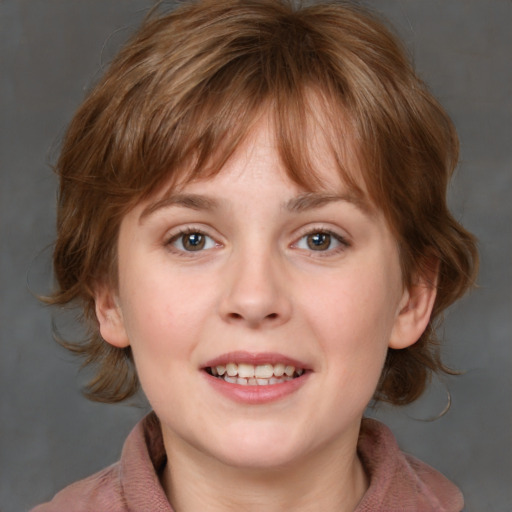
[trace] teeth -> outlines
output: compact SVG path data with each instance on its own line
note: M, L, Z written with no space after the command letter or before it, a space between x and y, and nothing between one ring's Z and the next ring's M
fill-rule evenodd
M294 376L299 377L304 373L304 369L297 369L293 366L280 363L274 365L270 364L264 364L255 366L247 363L229 363L225 365L219 365L210 368L211 374L231 383L237 383L243 385L263 385L276 384L291 380Z
M284 374L285 370L285 365L280 363L275 365L274 366L274 374L276 377L280 377Z
M251 378L255 376L255 369L253 365L247 364L245 364L241 363L243 364L238 364L238 376L244 378Z
M254 373L255 377L257 378L264 379L268 379L272 377L274 373L274 369L273 365L269 364L264 364L266 365L260 365L256 366Z
M288 366L290 365L286 366L284 371L287 376L292 377L295 371L295 367L293 366Z
M226 366L226 369L228 376L233 377L237 375L238 375L238 368L236 364L232 363L228 363Z

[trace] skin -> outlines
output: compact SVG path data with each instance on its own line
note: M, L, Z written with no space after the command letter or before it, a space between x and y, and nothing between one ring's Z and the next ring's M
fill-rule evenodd
M342 181L323 141L316 143L314 158L323 186L315 200L285 175L267 120L263 120L216 177L184 185L176 198L161 194L134 208L122 221L118 245L119 283L117 291L101 286L96 295L96 309L103 338L116 347L131 346L142 386L160 421L169 462L160 478L171 503L180 512L199 510L299 510L353 511L369 484L356 452L361 417L376 388L388 347L403 348L415 343L427 325L436 291L418 279L411 289L403 289L397 245L381 212L366 201L356 200ZM239 402L217 391L203 371L206 362L232 351L279 354L301 361L308 370L303 383L294 391L277 400L256 404ZM203 234L205 243L201 250L187 250L197 234ZM330 235L330 244L310 247L318 236Z

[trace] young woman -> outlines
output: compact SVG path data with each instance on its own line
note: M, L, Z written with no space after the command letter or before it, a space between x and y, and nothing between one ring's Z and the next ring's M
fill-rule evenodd
M454 220L445 203L446 186L457 161L458 140L450 119L416 76L399 43L379 21L359 7L343 3L318 3L301 9L284 0L205 0L185 3L169 14L151 17L118 56L77 113L68 130L57 167L61 179L54 267L58 285L51 303L83 307L89 335L82 345L70 346L98 368L87 394L98 401L117 402L132 396L140 383L154 411L129 434L119 463L73 485L36 510L189 511L205 510L460 511L464 507L460 490L433 469L400 451L386 426L362 417L369 400L384 400L401 406L421 396L431 372L443 371L433 326L440 313L469 289L476 273L475 239Z

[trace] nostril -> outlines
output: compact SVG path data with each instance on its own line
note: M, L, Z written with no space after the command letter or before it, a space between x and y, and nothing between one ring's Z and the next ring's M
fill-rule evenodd
M245 318L243 314L238 313L234 312L232 312L228 315L231 320L235 320L237 321L241 320ZM278 313L271 313L263 317L266 320L274 320L278 319L279 315Z

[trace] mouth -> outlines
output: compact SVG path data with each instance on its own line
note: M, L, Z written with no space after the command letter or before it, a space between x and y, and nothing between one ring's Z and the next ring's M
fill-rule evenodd
M206 362L201 369L207 380L215 390L229 399L245 405L260 405L270 403L284 399L298 392L308 381L314 369L306 363L282 354L272 352L254 353L243 351L226 353Z
M290 364L278 363L274 364L270 363L259 364L255 365L247 363L242 363L231 362L227 363L204 367L205 372L214 377L231 384L236 384L244 386L272 386L286 383L302 376L307 371L303 368L294 366Z

